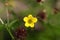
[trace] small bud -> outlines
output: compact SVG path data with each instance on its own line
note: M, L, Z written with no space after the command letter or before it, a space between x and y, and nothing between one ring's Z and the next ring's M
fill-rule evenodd
M7 7L9 5L7 1L5 4Z
M27 34L27 32L25 28L22 27L18 27L20 28L17 28L15 32L15 36L16 38L21 40L22 39L26 38Z
M37 15L41 20L45 19L46 15L45 16L45 12L41 12Z
M41 2L41 0L36 0L37 2Z
M53 9L54 14L57 14L58 11L60 11L56 8Z

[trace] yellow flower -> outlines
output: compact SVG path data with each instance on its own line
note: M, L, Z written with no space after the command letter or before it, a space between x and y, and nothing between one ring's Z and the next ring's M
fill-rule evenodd
M25 22L25 26L28 27L34 28L34 24L37 22L37 18L32 16L31 14L29 15L27 16L29 17L24 17L23 20Z

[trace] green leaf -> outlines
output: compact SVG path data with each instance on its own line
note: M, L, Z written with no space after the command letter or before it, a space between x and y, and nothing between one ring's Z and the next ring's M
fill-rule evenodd
M13 20L15 21L10 22L8 26L11 27L15 22L16 24L17 20Z

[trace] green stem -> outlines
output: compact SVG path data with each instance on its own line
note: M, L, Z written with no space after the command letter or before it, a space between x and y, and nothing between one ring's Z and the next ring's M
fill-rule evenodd
M8 27L7 25L6 28L10 35L12 39L13 40L15 40L14 37L11 32L9 28Z
M10 35L12 39L13 40L15 40L14 37L9 28L9 17L8 6L6 6L6 10L7 16L7 24L5 28L6 28Z

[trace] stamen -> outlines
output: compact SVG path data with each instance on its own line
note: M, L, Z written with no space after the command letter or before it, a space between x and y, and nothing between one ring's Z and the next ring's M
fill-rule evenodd
M31 24L32 22L31 18L30 20L29 18L28 23Z

